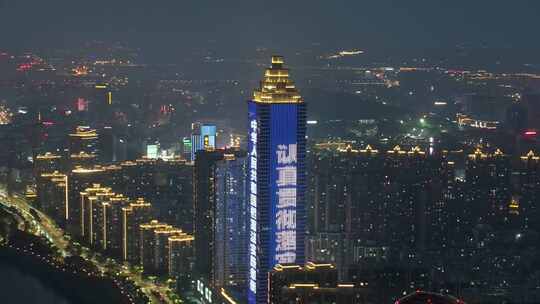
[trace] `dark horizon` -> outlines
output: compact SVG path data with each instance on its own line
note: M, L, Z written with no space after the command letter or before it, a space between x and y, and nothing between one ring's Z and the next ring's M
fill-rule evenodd
M460 0L452 2L437 0L426 3L406 3L388 0L374 2L326 1L297 1L290 3L281 0L265 3L254 1L240 1L235 5L206 1L153 3L140 1L116 1L112 3L100 0L85 3L64 0L49 2L26 0L3 0L0 4L0 33L3 37L2 48L32 49L38 47L73 46L89 40L123 41L138 47L160 50L166 49L179 50L191 46L206 46L212 40L218 49L235 51L258 47L271 47L277 50L292 50L317 43L338 48L363 48L378 51L388 49L442 49L464 44L479 47L487 45L491 47L523 49L540 47L540 42L534 39L536 28L536 17L540 11L540 2L524 0L514 1L510 8L502 1L493 1L488 4Z

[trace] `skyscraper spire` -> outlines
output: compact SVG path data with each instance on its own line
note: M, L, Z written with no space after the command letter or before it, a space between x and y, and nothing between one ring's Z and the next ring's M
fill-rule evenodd
M283 67L284 61L282 56L272 56L272 66L266 69L263 80L260 83L260 87L254 91L253 98L253 102L264 103L299 103L303 102L299 92L296 88L293 81L289 77L289 70Z

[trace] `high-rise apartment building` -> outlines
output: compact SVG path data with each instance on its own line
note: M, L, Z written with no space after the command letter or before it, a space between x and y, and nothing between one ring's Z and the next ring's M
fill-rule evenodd
M140 262L140 225L149 222L152 218L152 205L140 198L136 201L131 203L127 206L122 208L122 258L125 260L136 264Z
M182 234L178 235L173 235L168 238L168 276L174 278L190 276L192 272L193 268L193 262L194 258L193 253L193 248L194 236L187 234Z
M80 200L81 220L80 218L81 228L80 233L83 238L89 245L97 248L101 246L101 242L103 239L103 231L99 231L104 227L103 218L103 208L102 204L109 201L109 198L115 195L109 187L103 187L99 184L93 184L92 187L87 188L82 192L80 194L81 199Z
M169 238L175 236L181 236L186 235L180 229L172 227L167 227L163 228L159 228L154 231L155 242L154 249L154 256L155 254L154 263L154 267L155 271L159 274L168 274L169 266L169 257L170 259L169 250Z
M65 226L69 218L70 209L69 211L70 202L69 189L68 175L56 171L48 173L41 173L37 178L37 194L41 210L53 218L60 226Z
M67 220L67 228L69 232L76 236L81 236L81 211L82 213L81 204L81 197L80 193L94 184L103 182L105 178L105 170L101 167L96 166L87 168L79 167L73 169L68 177L69 183L69 192Z
M155 220L150 221L152 222L141 224L140 227L140 254L141 262L140 262L144 269L145 273L155 273L155 247L156 243L155 238L155 230L160 229L173 228L169 225Z

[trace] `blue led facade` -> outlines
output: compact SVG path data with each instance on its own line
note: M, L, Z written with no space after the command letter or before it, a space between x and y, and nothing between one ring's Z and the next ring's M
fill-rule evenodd
M267 303L268 291L268 272L277 264L295 263L304 264L305 216L305 196L306 186L305 161L306 107L305 103L265 103L250 101L248 106L250 130L248 147L249 157L249 176L250 240L250 285L248 296L248 303Z

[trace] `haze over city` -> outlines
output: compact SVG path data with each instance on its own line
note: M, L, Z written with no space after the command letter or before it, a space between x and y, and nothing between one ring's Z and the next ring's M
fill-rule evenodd
M136 303L270 304L309 303L364 304L397 303L540 303L540 49L537 21L540 16L539 1L350 1L206 1L56 1L0 0L0 277L2 303Z

